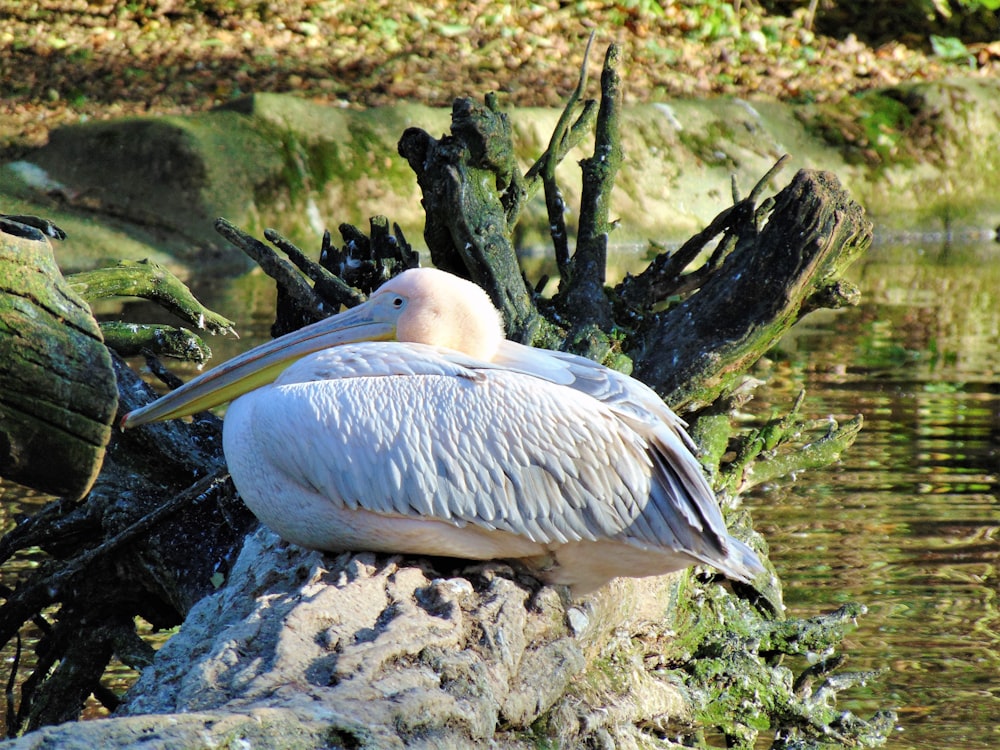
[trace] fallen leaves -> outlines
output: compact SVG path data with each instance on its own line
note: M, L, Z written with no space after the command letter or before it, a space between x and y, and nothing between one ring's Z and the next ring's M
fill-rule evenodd
M955 63L928 56L897 42L875 49L850 36L840 41L805 30L801 19L764 15L755 4L743 3L739 15L726 3L663 2L656 13L639 11L635 3L565 2L382 1L347 4L330 0L217 0L114 3L103 0L39 0L7 10L0 48L0 147L9 154L44 141L48 128L89 118L150 113L182 113L208 108L254 91L293 91L318 100L367 107L407 100L448 107L455 96L483 94L494 88L510 106L559 106L575 85L587 37L596 28L599 47L613 41L622 46L624 84L630 102L724 95L825 100L905 80L938 78L954 72L987 75L1000 69L999 45L969 45L970 59Z

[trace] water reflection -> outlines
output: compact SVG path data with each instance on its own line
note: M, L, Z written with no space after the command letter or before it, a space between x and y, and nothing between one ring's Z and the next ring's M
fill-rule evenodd
M912 248L876 248L852 274L865 294L860 308L827 315L790 335L771 359L771 381L751 408L762 416L788 402L799 387L808 389L808 412L844 418L862 412L867 422L856 444L836 466L802 475L794 486L766 488L748 498L758 524L772 545L772 557L786 585L786 602L795 614L813 614L848 598L866 603L871 611L845 645L855 668L891 667L886 679L855 692L845 706L866 715L889 702L899 707L902 731L894 746L920 748L984 748L998 746L1000 634L997 594L1000 403L996 375L1000 370L1000 268L995 245L922 253Z

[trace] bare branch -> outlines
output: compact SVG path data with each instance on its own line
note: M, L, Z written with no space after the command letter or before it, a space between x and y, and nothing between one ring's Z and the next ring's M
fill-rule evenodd
M604 290L606 275L608 237L613 227L609 220L611 195L622 158L619 124L623 96L619 74L620 49L612 43L606 52L601 83L602 97L597 119L594 155L582 161L583 184L577 246L560 284L560 305L574 311L574 335L570 345L580 352L602 346L594 338L598 331L605 333L611 330L613 323L611 304ZM590 341L582 346L581 337Z

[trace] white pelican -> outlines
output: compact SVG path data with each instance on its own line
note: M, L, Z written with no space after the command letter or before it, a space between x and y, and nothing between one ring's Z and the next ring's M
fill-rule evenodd
M389 281L361 305L250 350L125 417L123 427L188 415L234 399L224 420L223 446L232 477L245 502L261 521L290 542L325 551L373 551L480 559L521 559L544 581L571 585L575 594L595 590L613 577L659 575L704 562L735 579L749 581L764 569L751 548L730 536L681 421L652 390L632 378L575 355L532 348L505 340L500 315L479 286L436 269L413 269Z

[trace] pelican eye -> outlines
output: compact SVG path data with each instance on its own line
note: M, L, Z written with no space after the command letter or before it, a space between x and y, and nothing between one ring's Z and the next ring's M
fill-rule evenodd
M403 307L404 303L404 299L401 297L395 297L392 302L393 308L399 309Z

